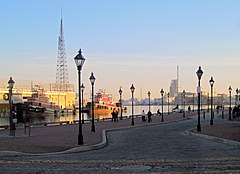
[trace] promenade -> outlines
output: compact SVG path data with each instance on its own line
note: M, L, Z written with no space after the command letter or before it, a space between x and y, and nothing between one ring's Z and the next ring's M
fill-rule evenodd
M79 128L78 124L74 124L58 125L50 126L32 127L30 137L28 134L29 129L28 127L25 135L25 129L21 128L16 130L16 137L8 137L8 130L0 130L0 154L4 155L11 154L17 154L14 152L18 152L30 154L39 154L54 153L58 152L63 153L69 153L85 151L101 148L107 145L107 142L104 129L105 130L109 131L129 129L129 128L147 126L158 124L164 124L179 121L190 118L197 115L197 112L189 112L191 113L186 113L186 117L184 119L182 113L172 113L168 115L164 115L164 122L161 122L161 115L153 115L150 123L141 121L141 117L134 118L135 125L131 127L131 118L122 119L117 122L105 121L95 122L96 132L91 132L91 123L87 123L83 124L84 145L77 145L78 129ZM223 124L215 124L217 125L203 127L201 134L210 135L210 136L222 138L240 142L240 135L239 137L240 128L239 124L234 124L227 123ZM194 133L197 123L196 121L195 125L192 125Z

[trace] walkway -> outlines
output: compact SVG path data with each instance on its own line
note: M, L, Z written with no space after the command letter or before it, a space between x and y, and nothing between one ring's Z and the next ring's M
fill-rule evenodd
M96 131L95 133L91 132L91 124L89 123L83 124L84 145L80 146L77 145L78 128L78 124L55 126L49 126L35 127L31 128L31 136L28 136L28 128L25 136L24 129L18 129L16 132L16 137L8 137L8 130L0 131L0 151L12 151L30 153L36 154L39 153L44 153L59 152L67 150L72 148L81 147L77 149L90 149L87 147L98 144L102 142L102 137L103 130L115 129L116 130L123 129L140 126L146 126L154 124L161 124L189 118L190 117L197 114L195 113L187 113L185 118L183 118L181 113L174 113L176 114L164 115L164 123L161 122L161 116L152 116L153 120L151 123L145 122L141 122L141 117L135 118L135 125L131 127L131 119L120 120L117 122L106 121L104 122L95 122ZM214 135L219 136L223 136L223 138L230 138L239 137L235 135L239 133L239 125L233 129L233 126L226 125L225 127L221 126L221 130L225 130L227 132L222 132L218 131L219 126L215 126L204 128L202 132L206 134ZM103 146L107 144L102 144ZM196 125L193 125L194 128Z
M107 147L97 150L89 151L82 153L74 153L38 156L29 156L1 157L0 162L0 173L6 174L11 173L67 173L105 173L105 174L120 173L180 173L240 173L240 149L239 145L231 145L195 136L191 136L184 133L185 131L196 127L197 117L194 116L183 121L174 122L167 124L157 124L149 126L137 127L130 129L126 129L118 131L108 132L107 137L109 144ZM233 122L229 123L229 121L218 118L214 118L214 125L226 124L240 124ZM206 118L201 120L202 130L209 126L209 114ZM108 124L116 125L121 123L114 123L108 122ZM126 120L128 124L131 120Z

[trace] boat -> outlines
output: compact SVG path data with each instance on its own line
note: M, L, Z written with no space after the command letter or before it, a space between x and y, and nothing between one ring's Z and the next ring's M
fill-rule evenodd
M94 98L95 98L94 105L94 113L98 114L102 114L111 112L115 110L118 110L116 111L120 112L120 108L121 110L119 103L117 103L113 102L113 98L112 94L109 94L105 92L105 90L100 89L99 92L97 92ZM87 102L86 108L91 111L92 109L92 102ZM123 111L126 111L126 108L122 108Z
M47 112L57 112L55 111L60 110L60 107L57 105L51 102L49 102L49 100L47 96L45 94L37 92L37 93L32 94L32 97L26 99L28 100L24 102L24 104L26 107L28 111L37 112L42 112L40 113Z

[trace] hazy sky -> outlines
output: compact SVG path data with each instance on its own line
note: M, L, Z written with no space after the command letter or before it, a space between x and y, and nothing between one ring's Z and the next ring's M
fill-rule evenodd
M89 76L92 71L96 78L96 90L102 88L118 97L119 86L123 86L123 97L128 98L131 94L129 89L132 83L136 86L136 97L140 97L140 90L143 97L147 97L147 90L151 91L153 97L159 97L161 88L168 92L171 80L176 78L176 68L179 64L180 76L180 90L196 91L197 81L196 72L200 64L204 72L202 79L202 87L208 92L210 87L208 82L213 75L215 82L215 90L220 93L227 93L228 86L232 85L233 90L240 86L240 0L234 0L117 0L31 0L1 0L0 5L0 77L7 77L12 76L14 80L34 80L54 82L56 78L57 48L62 5L63 13L64 31L69 77L71 83L77 84L77 70L73 59L81 47L86 60L81 74L88 94L90 90Z

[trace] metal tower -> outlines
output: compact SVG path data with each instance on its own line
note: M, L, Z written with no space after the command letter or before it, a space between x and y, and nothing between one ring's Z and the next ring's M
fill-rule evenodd
M58 41L58 49L57 66L56 79L57 89L60 91L67 91L68 83L69 83L68 74L67 64L66 53L64 41L63 26L62 18L61 17L60 28L60 35Z

